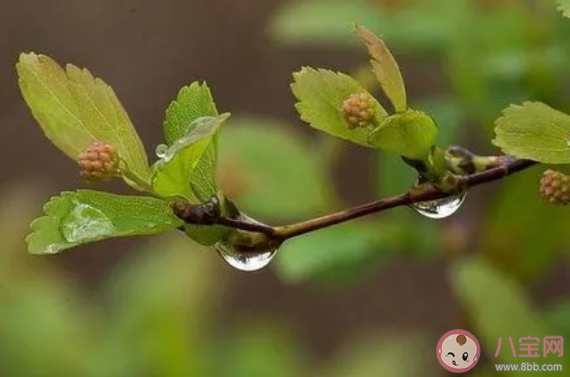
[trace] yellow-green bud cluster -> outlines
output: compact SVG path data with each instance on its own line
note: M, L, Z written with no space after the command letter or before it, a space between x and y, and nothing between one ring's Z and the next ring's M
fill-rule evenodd
M77 161L80 166L80 175L82 179L89 182L104 181L116 177L119 173L119 156L117 150L111 144L101 141L97 141L90 146L78 157Z
M550 169L545 171L540 181L540 192L543 198L551 203L565 205L570 202L570 177L567 175L561 172Z
M360 93L356 94L353 94L344 101L342 109L345 120L349 129L354 129L360 127L365 127L373 124L375 117L375 102L373 97L367 93Z

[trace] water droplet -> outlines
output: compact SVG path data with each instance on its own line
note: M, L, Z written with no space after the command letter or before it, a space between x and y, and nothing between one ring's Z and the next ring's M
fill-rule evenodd
M236 269L243 271L256 271L268 265L275 255L278 249L277 247L270 247L259 250L245 250L227 241L219 241L215 246L216 249L226 262Z
M466 192L460 194L441 199L421 202L414 203L410 206L413 208L419 213L429 218L436 219L442 219L450 216L456 212L460 207L464 201L466 196Z
M104 213L97 209L84 203L74 201L75 207L62 220L62 234L67 242L84 242L88 240L96 240L114 234L115 228L113 224Z
M267 266L276 254L278 250L278 245L273 244L262 235L258 233L242 231L234 231L228 236L215 244L215 248L225 261L233 267L242 271L255 271ZM241 213L237 218L260 224L261 223ZM270 242L258 242L255 247L249 246L256 241L252 237L261 237L261 241L268 241Z
M48 244L44 250L44 252L47 254L55 254L61 251L61 248L59 244Z
M155 153L158 158L165 158L167 154L168 150L168 146L165 144L160 144L156 147L155 152Z

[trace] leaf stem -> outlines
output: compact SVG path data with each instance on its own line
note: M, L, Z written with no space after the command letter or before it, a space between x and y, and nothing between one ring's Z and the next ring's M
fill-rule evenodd
M145 192L156 196L156 195L150 183L146 180L142 178L138 175L134 173L127 168L121 171L122 175L128 185L139 191Z

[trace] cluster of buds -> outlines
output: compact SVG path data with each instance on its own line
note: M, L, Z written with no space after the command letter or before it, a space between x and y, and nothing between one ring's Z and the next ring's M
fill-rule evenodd
M550 169L547 169L544 173L540 181L540 192L543 198L551 203L565 205L570 202L570 177L564 173Z
M375 117L375 102L373 97L367 93L357 93L359 94L354 94L347 98L343 103L342 109L344 117L349 129L354 129L360 127L365 127L373 124Z
M88 182L95 182L108 180L119 175L119 156L117 150L110 144L98 140L91 145L78 157L77 161L80 166L80 175L82 179Z

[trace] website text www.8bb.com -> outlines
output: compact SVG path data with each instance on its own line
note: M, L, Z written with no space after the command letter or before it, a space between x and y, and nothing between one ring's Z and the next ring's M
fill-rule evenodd
M559 372L563 370L562 364L541 364L533 362L523 362L518 364L495 364L496 371L546 371Z

